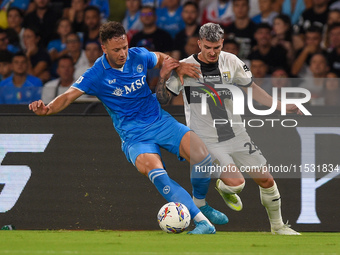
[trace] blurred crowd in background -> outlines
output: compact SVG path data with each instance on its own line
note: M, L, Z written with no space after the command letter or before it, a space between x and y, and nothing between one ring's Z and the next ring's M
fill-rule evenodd
M126 30L130 47L144 47L151 51L160 51L168 54L177 59L185 58L200 51L197 43L200 26L208 22L220 23L225 32L223 50L235 54L247 64L251 70L255 82L271 95L273 87L300 87L308 89L312 96L309 105L332 106L340 106L340 1L330 0L199 0L195 1L171 0L125 0L125 11L123 20L110 14L118 0L73 0L69 1L37 0L2 0L0 7L0 104L27 104L35 100L41 99L48 104L53 98L67 90L102 54L99 32L100 25L109 20L121 21ZM158 80L159 70L149 70L147 79L151 90L154 91ZM181 95L173 99L171 105L182 105L183 101ZM96 99L84 95L77 101L92 101Z

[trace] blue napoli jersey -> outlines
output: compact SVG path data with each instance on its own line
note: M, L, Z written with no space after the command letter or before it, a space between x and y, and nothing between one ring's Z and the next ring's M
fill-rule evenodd
M153 95L146 81L147 69L153 68L157 63L157 58L155 53L150 52L144 48L129 48L127 60L122 70L118 70L111 67L106 58L106 54L97 59L94 65L83 74L72 86L90 95L96 96L104 105L112 119L115 127L123 142L133 137L139 136L161 115L161 107L155 95Z
M13 75L0 82L0 104L28 104L34 101L41 99L41 96L43 84L40 79L36 77L31 75L27 75L26 80L21 87L16 87L13 82Z

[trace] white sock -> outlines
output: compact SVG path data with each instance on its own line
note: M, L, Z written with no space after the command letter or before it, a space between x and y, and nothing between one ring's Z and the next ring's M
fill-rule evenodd
M196 206L199 208L206 205L206 201L204 197L204 199L200 199L193 197L193 200Z
M229 186L225 184L224 184L222 180L220 180L219 183L218 188L223 192L227 194L235 194L240 193L243 189L245 185L245 181L241 184L237 186Z
M194 218L193 220L197 222L199 222L203 220L207 221L211 226L213 226L209 220L204 216L202 212L199 212Z
M282 220L281 211L281 198L276 184L275 181L273 186L269 188L265 188L259 187L260 189L260 196L262 205L265 207L268 215L271 226L274 230L276 230L283 226L284 224Z

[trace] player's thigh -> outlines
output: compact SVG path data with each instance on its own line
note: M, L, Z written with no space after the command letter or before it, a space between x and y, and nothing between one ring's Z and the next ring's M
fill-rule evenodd
M262 169L266 164L266 160L261 151L251 139L247 133L244 133L235 137L234 149L231 155L236 165L237 165L241 172L245 172L251 175L252 179L253 178L261 177Z
M217 143L211 144L207 144L208 151L209 151L212 157L213 164L214 168L212 170L212 178L218 178L222 179L225 184L232 186L236 186L244 182L243 174L241 173L230 155L232 146L226 141L224 142Z
M145 175L147 175L150 170L158 168L163 168L160 149L158 145L154 143L140 142L136 142L135 144L129 145L126 151L124 150L129 161L133 163L136 167L138 171Z
M180 144L180 156L184 158L192 164L196 164L200 162L205 159L208 155L209 153L205 145L201 139L192 131L188 131L183 137Z

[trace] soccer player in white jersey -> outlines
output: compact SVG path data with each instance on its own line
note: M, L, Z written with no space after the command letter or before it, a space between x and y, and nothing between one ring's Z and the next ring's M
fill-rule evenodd
M122 141L122 148L128 160L137 168L139 172L148 177L163 197L170 202L180 202L187 206L196 226L189 234L214 234L216 229L197 207L188 192L168 176L162 162L160 148L161 147L176 155L181 160L185 159L194 166L204 167L211 166L211 157L201 139L186 126L178 122L169 114L162 109L156 97L151 91L146 81L147 70L156 67L161 68L160 73L161 78L173 70L189 72L194 78L198 73L193 64L181 63L161 52L150 52L144 48L129 48L125 30L120 23L111 21L102 25L100 29L100 37L104 54L64 93L53 100L46 106L41 100L30 103L29 108L38 115L48 115L58 113L79 97L85 93L96 96L105 106ZM217 224L224 224L228 222L227 216L207 206L210 219ZM196 192L205 193L206 182L210 182L210 176L198 177L196 181ZM189 147L194 144L195 150Z
M242 88L251 87L253 91L253 99L266 106L272 106L273 98L252 81L252 75L248 67L237 57L233 54L221 51L223 46L224 32L218 24L208 23L200 28L198 44L201 51L181 61L181 62L199 64L201 73L199 79L185 77L183 85L174 71L166 82L160 81L156 89L157 97L161 104L168 103L174 94L178 96L182 90L184 100L187 125L205 142L215 164L223 167L223 171L220 171L216 184L216 188L228 206L234 210L238 211L242 209L242 203L237 193L241 192L246 182L240 171L240 167L247 167L254 170L250 175L259 186L261 202L266 209L269 219L272 233L282 235L299 235L299 233L291 229L289 225L283 223L281 213L281 198L276 184L271 174L266 169L266 161L258 147L253 144L242 123L241 116L232 114L232 96L228 89L219 89L214 86L220 84L237 85ZM204 198L197 198L194 193L194 201L204 214L204 209L206 202ZM202 107L201 94L207 94L207 111L205 115L201 113ZM287 105L287 113L302 113L295 105ZM213 125L213 119L228 119L227 123L223 125ZM277 110L281 110L280 103L277 103ZM231 122L240 124L230 125Z

